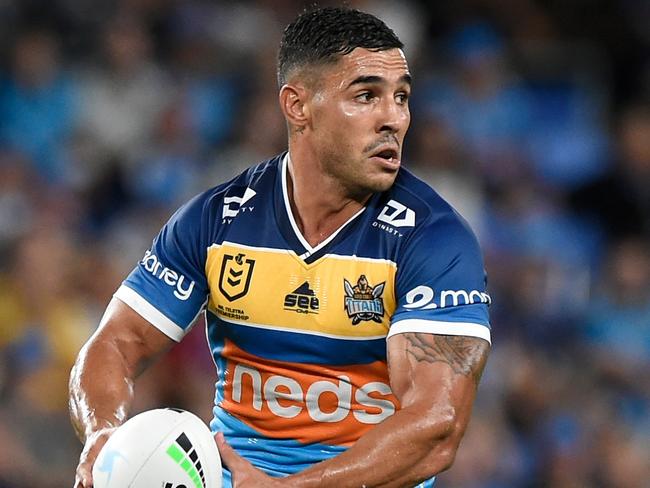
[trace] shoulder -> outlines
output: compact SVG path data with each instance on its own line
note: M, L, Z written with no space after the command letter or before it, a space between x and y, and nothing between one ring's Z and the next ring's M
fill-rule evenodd
M456 246L477 245L477 240L467 221L441 196L428 184L403 167L400 172L392 188L383 196L384 204L378 219L392 221L404 227L408 232L407 241L412 245L423 239L430 245Z
M469 225L458 212L427 184L410 173L406 173L396 181L395 188L390 197L410 207L415 224L408 234L404 233L403 241L397 256L397 285L400 292L405 293L424 289L431 290L440 290L451 293L461 290L484 292L486 283L486 273L482 253L477 239Z
M264 192L266 188L272 188L278 169L281 155L254 165L250 167L231 179L225 182L210 188L196 195L179 208L172 216L169 223L194 232L201 231L210 234L213 226L223 221L225 217L236 215L241 205L258 193Z
M221 210L225 207L231 208L233 204L241 204L243 199L247 198L249 193L253 195L264 190L274 183L282 156L277 156L250 167L231 179L207 190L197 195L187 202L180 210L189 209L194 212L206 212L211 213Z

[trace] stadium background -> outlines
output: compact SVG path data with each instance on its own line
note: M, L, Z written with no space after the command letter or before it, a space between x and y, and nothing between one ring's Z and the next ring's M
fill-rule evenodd
M537 487L643 487L650 478L650 3L644 0L456 0L452 2L354 1L348 3L378 14L402 36L414 75L413 121L406 145L405 163L445 195L471 222L484 248L490 280L494 348L479 393L474 415L453 469L439 478L441 488ZM285 127L276 103L275 53L282 27L303 7L303 2L265 0L237 2L186 0L57 1L4 0L0 2L0 488L70 487L80 448L67 418L67 375L78 349L92 332L113 291L142 254L166 218L186 198L227 178L244 166L284 149ZM187 408L209 418L214 370L198 326L186 341L140 380L135 410L167 405Z

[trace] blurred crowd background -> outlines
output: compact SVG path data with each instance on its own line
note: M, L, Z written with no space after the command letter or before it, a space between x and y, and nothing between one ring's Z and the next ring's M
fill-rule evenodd
M413 121L405 146L405 164L435 187L469 220L484 248L492 298L493 350L479 393L472 421L453 468L440 477L439 486L456 488L545 487L641 488L650 486L650 3L646 0L466 0L418 2L349 1L383 18L403 38L415 81L411 105ZM71 487L80 447L67 417L67 378L76 353L94 329L113 292L139 259L171 212L189 197L219 183L249 165L285 150L285 126L278 107L275 74L276 48L283 28L306 4L288 0L227 2L191 0L0 0L0 488ZM200 325L182 343L140 379L134 411L163 406L182 406L210 419L214 370Z

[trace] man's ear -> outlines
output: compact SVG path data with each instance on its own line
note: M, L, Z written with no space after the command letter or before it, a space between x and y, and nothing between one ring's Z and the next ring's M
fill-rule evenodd
M308 91L304 85L300 84L284 84L280 90L279 99L281 109L289 125L300 132L302 132L309 122L309 107L307 103Z

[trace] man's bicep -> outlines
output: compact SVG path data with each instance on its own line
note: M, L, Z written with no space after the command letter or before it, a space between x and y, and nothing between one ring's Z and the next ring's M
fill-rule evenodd
M391 336L388 340L388 363L391 385L394 392L398 397L403 407L419 402L435 401L440 396L448 398L454 408L466 402L472 403L476 389L488 357L490 346L487 341L476 337L408 332Z
M119 299L113 298L109 304L98 328L81 350L72 369L70 379L70 410L72 423L80 439L84 442L91 433L106 427L114 427L122 423L126 418L132 401L134 379L147 365L170 347L174 342Z
M130 307L119 299L113 298L108 306L98 329L90 342L102 343L113 350L122 357L126 365L136 374L157 357L171 348L175 342Z

